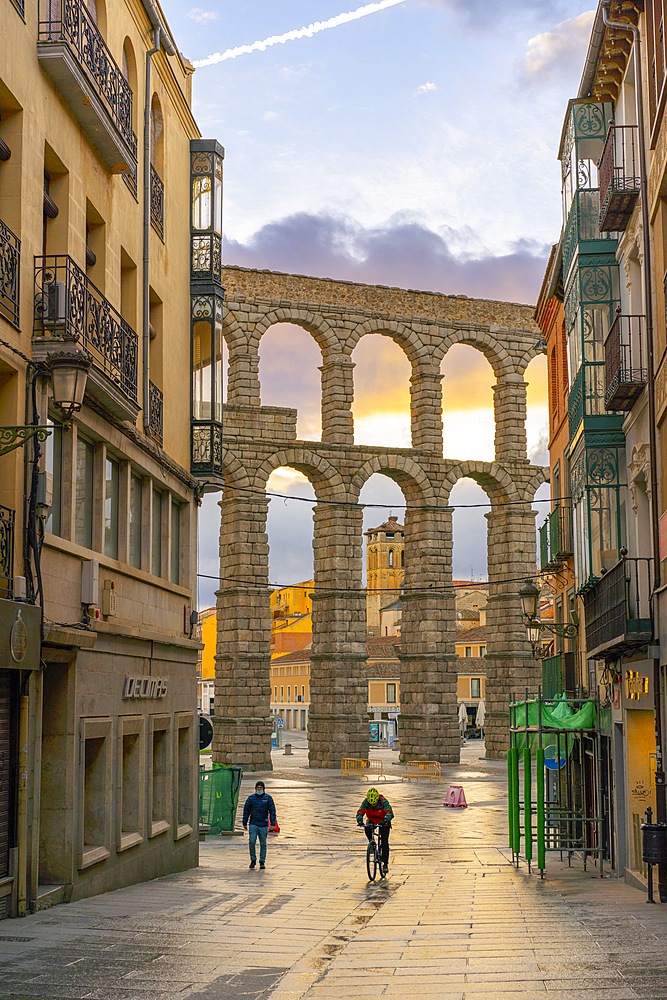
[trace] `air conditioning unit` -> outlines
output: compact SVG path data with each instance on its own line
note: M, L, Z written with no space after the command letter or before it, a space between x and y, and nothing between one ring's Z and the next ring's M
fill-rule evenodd
M67 292L65 282L59 280L44 284L42 291L42 318L43 322L56 323L64 323L66 318L66 304Z

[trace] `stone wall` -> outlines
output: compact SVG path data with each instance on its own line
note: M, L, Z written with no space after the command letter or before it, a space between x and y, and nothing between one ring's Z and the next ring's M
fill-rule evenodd
M306 474L315 491L313 637L309 742L311 766L337 767L342 756L368 755L365 652L365 603L362 589L362 511L358 504L361 489L373 473L384 473L402 488L407 503L405 592L401 657L401 752L403 759L458 760L460 744L457 709L451 512L446 509L451 488L463 477L471 477L485 489L494 507L489 517L490 635L488 647L488 753L498 757L507 746L507 698L510 691L537 685L538 674L520 617L518 594L521 578L535 574L535 529L532 499L546 472L529 464L526 451L526 366L538 352L539 335L529 306L225 267L223 277L226 293L224 332L229 351L228 405L225 410L225 488L221 502L220 575L226 582L218 594L214 760L243 763L247 769L269 768L269 663L270 623L265 488L271 471L286 465ZM352 409L354 392L352 351L363 335L385 334L401 346L412 365L411 390L412 448L372 448L354 444ZM441 361L453 343L471 344L485 354L495 372L496 462L453 462L443 458ZM297 441L294 410L260 406L259 342L269 326L293 322L310 332L322 350L322 441Z

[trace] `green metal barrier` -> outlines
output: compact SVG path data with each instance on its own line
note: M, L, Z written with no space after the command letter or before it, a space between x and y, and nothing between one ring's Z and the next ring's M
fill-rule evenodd
M243 772L241 767L214 764L210 771L200 766L199 775L199 813L200 823L209 824L211 834L233 832Z
M519 790L518 750L510 749L507 754L508 768L508 794L510 846L514 854L519 854L520 848Z
M545 784L544 750L541 746L536 751L536 806L537 810L536 829L537 851L537 863L539 871L544 873L545 867Z
M532 860L533 854L532 811L532 783L531 752L529 747L525 747L523 751L524 783L524 856L529 865Z

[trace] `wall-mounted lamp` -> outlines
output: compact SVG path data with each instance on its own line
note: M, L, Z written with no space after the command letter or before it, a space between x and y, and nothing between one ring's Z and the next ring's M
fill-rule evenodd
M519 592L525 626L534 657L537 659L541 659L542 637L543 632L563 638L573 639L578 635L579 625L578 616L573 611L571 623L549 623L541 621L538 615L538 605L540 593L532 580L527 580Z
M88 353L73 347L74 349L50 353L43 361L30 363L28 371L29 390L37 374L41 374L51 379L53 403L62 415L66 427L69 423L74 412L80 410L83 402L88 373L91 363ZM45 441L50 432L49 427L36 423L26 425L0 426L0 457L21 446L34 437L39 443Z

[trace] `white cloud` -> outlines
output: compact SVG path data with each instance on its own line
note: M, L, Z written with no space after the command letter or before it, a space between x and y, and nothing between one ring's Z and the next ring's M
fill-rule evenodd
M581 68L595 13L593 9L556 25L553 30L536 35L528 41L523 63L523 76L527 82L538 83L550 82L577 68Z
M435 83L431 82L426 82L420 86L416 89L415 94L416 95L437 91L437 87Z
M200 24L206 24L219 19L219 13L215 11L207 11L200 8L193 8L187 14L188 18Z
M277 44L283 44L290 41L313 36L318 33L350 22L397 5L405 0L376 0L376 2L366 4L352 11L342 13L326 20L314 22L306 26L248 44L235 47L194 62L195 67L199 68L236 58L241 55L262 51Z

